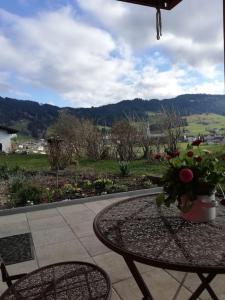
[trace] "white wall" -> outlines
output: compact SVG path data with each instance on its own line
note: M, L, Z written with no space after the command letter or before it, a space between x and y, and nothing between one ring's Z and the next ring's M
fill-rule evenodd
M0 129L0 142L2 145L2 151L6 152L7 153L11 151L11 139L17 135L15 134L10 134L5 131Z

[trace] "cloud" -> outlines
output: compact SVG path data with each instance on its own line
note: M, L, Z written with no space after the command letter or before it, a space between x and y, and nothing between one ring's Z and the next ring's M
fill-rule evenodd
M193 12L193 19L197 23L195 27L187 16L187 6L180 6L180 14L178 8L173 13L178 18L170 17L168 13L164 14L165 33L161 41L157 42L155 38L154 10L125 4L111 0L77 0L80 9L68 5L52 11L39 12L35 17L22 17L0 9L0 45L1 49L0 64L1 71L11 75L4 79L3 83L11 86L10 78L15 76L17 85L21 87L21 93L26 93L24 86L49 90L68 100L70 105L78 107L85 106L96 106L116 102L122 99L132 99L136 97L149 98L168 98L184 93L202 92L215 93L222 91L220 60L220 52L221 46L220 33L211 36L212 42L204 36L200 35L197 29L201 26L205 26L204 18L198 20L197 13ZM210 3L213 14L207 19L211 27L218 23L214 17L213 7ZM187 26L181 29L182 20L187 22ZM0 83L0 91L5 88Z

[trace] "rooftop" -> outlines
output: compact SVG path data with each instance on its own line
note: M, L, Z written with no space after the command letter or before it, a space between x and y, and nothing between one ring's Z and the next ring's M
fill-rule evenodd
M35 259L20 263L9 265L8 269L11 274L29 272L37 268L45 265L62 261L80 260L95 263L104 269L110 276L113 286L113 293L112 300L141 300L141 295L131 274L123 261L122 257L104 246L96 237L92 228L93 220L96 214L105 207L114 202L125 199L125 197L120 197L74 205L16 214L0 217L0 238L29 232L32 234L34 255ZM166 300L172 299L184 275L183 273L179 272L164 270L136 263L141 272L155 299ZM189 273L187 280L177 299L184 300L190 298L190 290L195 290L199 283L197 276ZM216 277L212 284L220 300L225 299L225 293L224 278L222 275ZM4 283L0 282L0 295L6 287ZM210 296L206 293L200 298L203 300L209 300Z

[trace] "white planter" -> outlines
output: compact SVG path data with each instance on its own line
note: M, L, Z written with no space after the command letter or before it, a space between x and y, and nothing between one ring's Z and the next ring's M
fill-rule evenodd
M217 202L215 198L215 194L210 195L212 196L205 195L201 195L197 196L196 200L193 201L193 204L190 210L186 212L181 212L181 217L188 221L191 221L197 223L204 222L208 222L214 220L216 217L216 210ZM181 202L185 203L187 199L187 195L183 195L181 198Z

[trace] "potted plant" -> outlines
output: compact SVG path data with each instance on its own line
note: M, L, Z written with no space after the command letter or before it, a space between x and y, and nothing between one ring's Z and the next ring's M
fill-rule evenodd
M192 145L188 146L186 151L183 155L171 156L167 156L168 162L168 167L164 175L160 181L163 188L163 193L159 194L156 200L159 206L163 204L169 207L172 203L176 203L181 212L181 216L188 221L201 222L206 222L216 218L216 204L215 195L216 189L220 182L224 180L224 175L219 160L212 153L207 150L200 150L199 146L202 141L198 139L193 142ZM197 149L193 148L197 145Z

